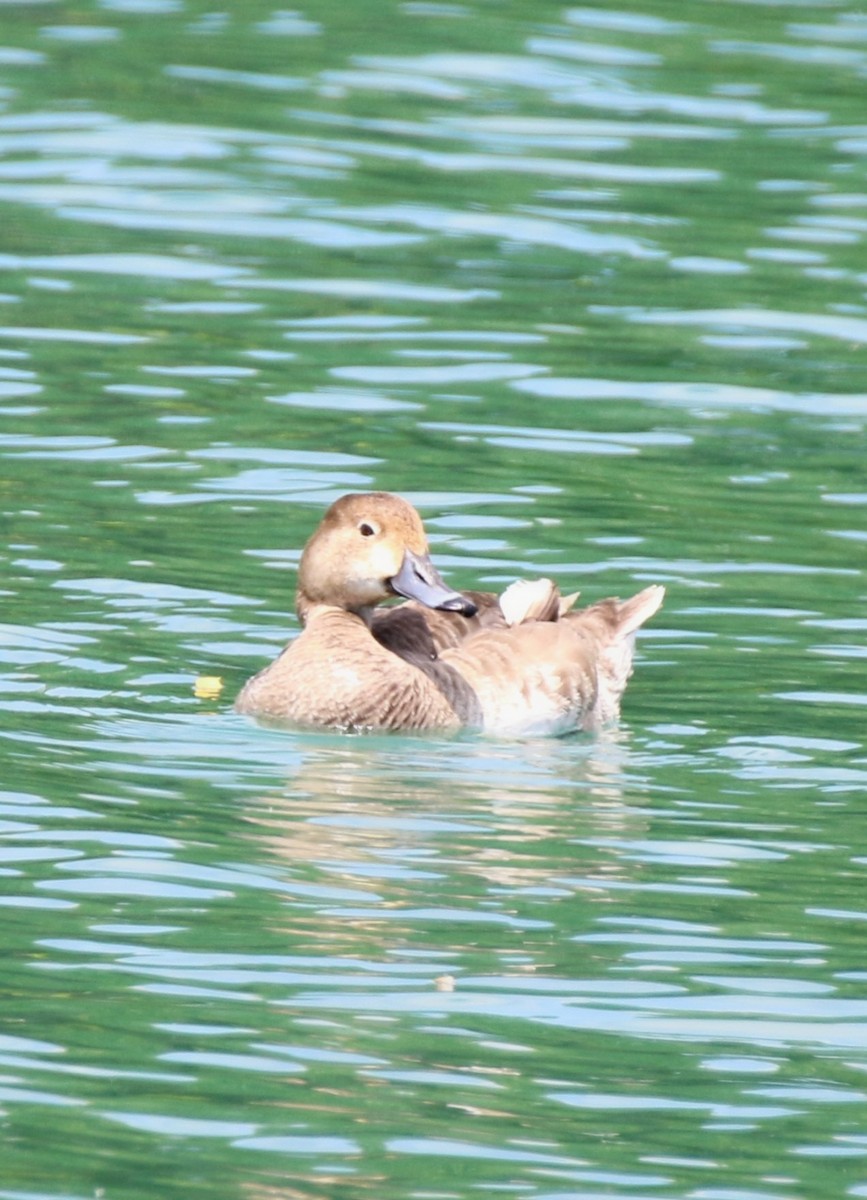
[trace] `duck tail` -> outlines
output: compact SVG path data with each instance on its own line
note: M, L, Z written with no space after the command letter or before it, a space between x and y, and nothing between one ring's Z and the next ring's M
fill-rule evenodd
M601 602L607 610L604 614L606 627L599 661L597 701L585 727L601 725L619 716L620 701L631 673L636 631L657 612L663 601L665 590L662 586L652 585L624 601L617 599Z
M660 609L664 598L665 590L661 585L651 585L629 599L625 601L617 601L617 636L622 637L632 634Z

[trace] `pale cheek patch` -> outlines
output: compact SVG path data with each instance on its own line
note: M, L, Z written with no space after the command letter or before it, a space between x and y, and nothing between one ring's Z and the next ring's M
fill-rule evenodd
M370 582L377 581L381 587L383 581L392 577L399 571L402 559L402 554L396 553L393 547L384 540L370 548L370 554L365 556L365 574Z

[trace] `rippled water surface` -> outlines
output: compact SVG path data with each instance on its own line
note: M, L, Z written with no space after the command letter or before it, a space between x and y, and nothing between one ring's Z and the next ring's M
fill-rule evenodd
M0 512L2 516L0 890L5 946L0 994L0 1199L182 1196L445 1200L504 1194L543 1200L812 1200L867 1195L867 687L867 495L866 16L848 0L631 6L359 0L284 11L250 0L213 9L191 0L23 1L0 10ZM260 729L230 711L236 688L296 631L292 597L298 553L324 505L347 490L399 490L420 505L440 568L457 587L497 587L521 575L552 574L588 599L664 582L667 606L644 633L620 728L601 737L519 742L298 734ZM197 676L220 677L221 695L195 695Z

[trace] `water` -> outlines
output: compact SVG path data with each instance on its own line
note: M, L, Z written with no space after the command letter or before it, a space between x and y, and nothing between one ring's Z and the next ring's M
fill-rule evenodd
M428 1198L510 1194L541 1200L807 1200L867 1195L865 936L865 514L867 280L864 91L867 21L848 3L590 6L363 2L278 11L252 0L215 10L182 0L7 4L0 19L0 507L2 519L0 886L5 952L0 997L0 1197L131 1200L159 1195ZM667 606L644 633L620 728L600 738L516 742L296 734L262 730L231 713L232 695L293 633L294 565L323 505L349 489L399 490L422 508L438 565L455 586L487 587L546 572L591 598L664 582ZM199 674L224 680L216 699L193 693Z

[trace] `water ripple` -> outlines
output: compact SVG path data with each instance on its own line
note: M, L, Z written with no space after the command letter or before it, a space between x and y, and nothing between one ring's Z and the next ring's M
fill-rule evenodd
M678 380L651 382L589 378L545 378L515 381L512 387L537 395L566 399L604 400L609 399L634 399L652 403L703 408L773 410L842 416L867 416L867 395L822 393L799 394L722 382L686 382ZM681 314L684 324L724 325L719 314ZM751 317L752 325L774 327L774 315L756 312ZM676 313L660 317L660 323L679 323ZM844 337L843 329L832 320L828 326L838 329L836 336ZM741 314L731 316L731 327L739 325ZM792 326L804 324L792 313ZM783 327L788 323L782 319L776 327Z

